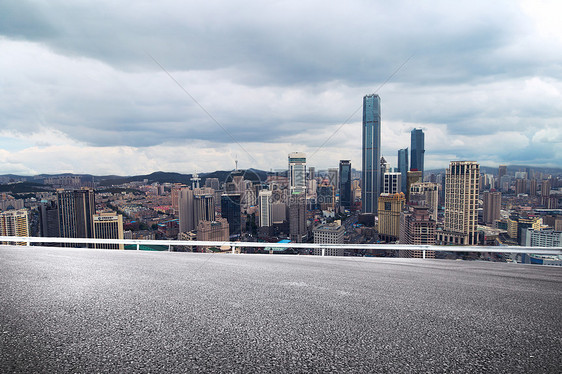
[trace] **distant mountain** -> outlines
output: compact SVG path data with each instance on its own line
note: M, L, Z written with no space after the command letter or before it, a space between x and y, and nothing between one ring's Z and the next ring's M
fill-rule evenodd
M0 185L0 192L22 193L41 192L49 191L49 187L42 184L35 183L31 182L19 182L17 183L12 183L4 184Z
M64 176L78 176L84 181L94 181L105 187L115 185L146 180L150 183L158 182L159 183L179 183L191 185L192 174L184 174L173 172L156 171L150 174L129 176L108 175L104 176L98 176L87 174L73 174L69 173L57 174L42 174L34 176L20 176L11 174L5 175L0 175L0 180L4 181L4 186L25 184L22 186L18 186L18 189L25 188L30 189L33 185L35 188L44 187L43 182L46 178L54 178ZM232 175L241 175L246 180L257 182L266 180L268 173L264 171L255 169L249 169L236 171L232 170L228 171L216 171L208 173L201 173L200 176L202 186L207 178L218 178L221 183L232 179ZM5 189L12 190L6 186Z

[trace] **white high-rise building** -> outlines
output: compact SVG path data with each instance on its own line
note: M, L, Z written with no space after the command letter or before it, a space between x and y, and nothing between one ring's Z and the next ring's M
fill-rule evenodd
M401 186L402 174L398 172L385 172L383 175L383 188L382 193L391 194L395 194L401 192Z
M289 183L291 194L299 193L298 194L306 192L306 154L301 152L293 152L288 155L288 161Z
M272 191L268 190L263 190L259 192L259 215L260 227L267 227L272 226L273 219L272 210L272 203L273 195Z

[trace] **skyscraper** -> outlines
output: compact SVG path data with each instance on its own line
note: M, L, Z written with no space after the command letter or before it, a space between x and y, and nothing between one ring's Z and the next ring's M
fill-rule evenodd
M258 199L259 209L259 227L268 227L272 226L272 206L273 196L272 191L268 190L260 190Z
M291 193L301 193L306 192L306 154L301 152L293 152L288 155L288 164L289 184Z
M479 165L474 161L451 161L451 162L446 174L445 203L445 211L444 230L438 234L438 239L441 244L470 245L477 245L477 228L479 185L479 178L480 174Z
M221 195L221 212L222 218L224 218L228 221L229 227L229 231L230 235L241 235L241 193L229 193Z
M411 132L411 159L410 170L417 170L422 172L422 176L423 178L424 166L424 155L425 151L424 146L424 132L420 129L413 129Z
M483 220L486 225L492 225L495 220L500 220L501 198L501 192L489 192L487 191L483 193Z
M398 150L398 165L397 172L401 172L401 190L405 195L407 192L407 181L408 163L409 165L408 158L408 148L404 148L406 149L402 149Z
M194 198L193 191L188 187L181 187L177 192L179 220L179 232L188 232L194 230L196 226L194 222Z
M292 195L289 207L289 227L290 237L291 241L298 243L303 243L307 236L306 213L306 200L303 194L295 194L297 195Z
M57 198L59 222L60 236L64 238L93 238L93 215L95 211L94 190L87 188L73 191L62 190L62 189L57 190Z
M361 187L362 195L362 211L365 213L377 213L378 199L380 191L380 158L381 136L381 121L380 98L377 94L365 95L363 101L362 140L362 183Z
M351 165L349 160L340 160L339 169L339 187L340 205L346 209L350 209L353 203L351 192Z

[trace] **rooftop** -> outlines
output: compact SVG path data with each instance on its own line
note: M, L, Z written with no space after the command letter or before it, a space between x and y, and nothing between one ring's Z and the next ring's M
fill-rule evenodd
M305 371L402 372L558 372L562 366L562 318L560 311L562 296L562 269L554 267L466 261L267 255L236 255L30 247L0 246L0 329L0 372L116 372L151 371L188 372L199 371L238 372Z

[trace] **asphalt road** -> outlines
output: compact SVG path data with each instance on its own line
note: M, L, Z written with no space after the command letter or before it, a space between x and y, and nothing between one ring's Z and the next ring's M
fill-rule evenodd
M562 365L562 268L462 261L366 258L324 258L307 256L198 254L0 246L0 372L301 372L496 372L515 373L561 372Z

